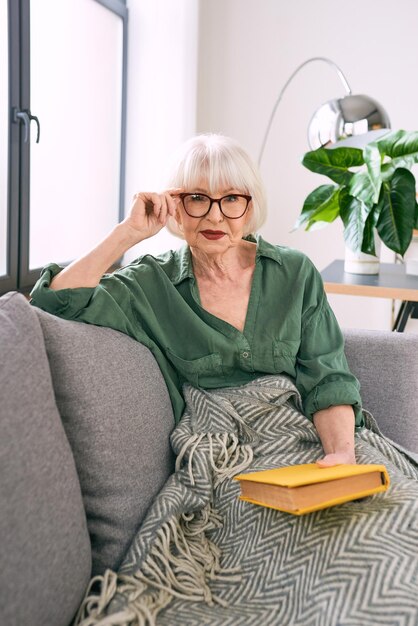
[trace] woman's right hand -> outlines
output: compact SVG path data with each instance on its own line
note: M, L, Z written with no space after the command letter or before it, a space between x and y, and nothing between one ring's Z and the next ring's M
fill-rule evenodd
M182 189L171 189L162 193L142 192L135 194L129 214L123 221L122 224L129 229L136 243L151 237L159 232L165 225L169 216L174 216L178 200L175 194L179 193Z

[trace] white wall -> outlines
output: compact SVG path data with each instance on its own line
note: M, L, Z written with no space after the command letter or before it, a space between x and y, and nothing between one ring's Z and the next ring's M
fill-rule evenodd
M198 21L199 3L195 0L129 0L129 44L126 182L126 211L130 206L132 197L137 191L163 189L169 164L173 153L183 141L196 133ZM178 247L184 243L164 229L157 236L131 249L126 256L127 262L142 253L156 253Z
M414 0L364 0L349 6L329 0L200 0L200 24L197 128L199 132L216 131L231 135L242 143L256 159L271 110L281 87L300 63L313 56L327 56L341 67L355 93L365 93L381 102L389 114L393 128L414 129L418 128L418 115L415 103L418 99L418 83L415 79L418 50L416 27L418 20L418 3ZM320 270L336 258L344 258L344 247L340 220L317 232L290 231L298 215L306 195L322 182L330 182L306 170L299 162L301 155L307 150L306 131L311 115L322 102L345 93L337 74L325 63L314 63L303 69L289 87L278 110L266 148L261 170L266 184L270 207L268 222L261 232L271 241L298 248L308 254ZM330 300L340 322L344 327L391 328L392 301L360 297L330 296ZM393 255L387 248L382 254L382 261L392 261ZM407 329L417 328L418 322L411 321Z

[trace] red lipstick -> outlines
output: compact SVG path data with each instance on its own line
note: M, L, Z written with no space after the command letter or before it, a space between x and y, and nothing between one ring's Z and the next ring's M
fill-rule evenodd
M206 238L210 240L217 240L226 235L223 231L207 230L203 230L205 231L200 231L202 235Z

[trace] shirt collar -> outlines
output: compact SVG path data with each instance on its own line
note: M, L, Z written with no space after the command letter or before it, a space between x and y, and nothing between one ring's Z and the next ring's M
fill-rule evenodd
M248 235L245 239L252 241L257 243L257 249L256 256L259 257L261 256L269 258L275 261L280 265L282 265L282 258L278 246L271 244L263 239L259 234L254 235Z
M185 245L178 250L174 251L174 266L171 280L174 285L178 284L187 278L194 278L191 254L189 246ZM280 265L282 265L282 259L278 247L267 242L258 234L254 235L250 234L243 239L257 243L256 258L263 257L269 258L275 261Z
M174 260L174 266L171 280L174 285L178 284L187 278L194 278L191 255L190 249L188 245L184 245L184 246L177 250L173 252Z

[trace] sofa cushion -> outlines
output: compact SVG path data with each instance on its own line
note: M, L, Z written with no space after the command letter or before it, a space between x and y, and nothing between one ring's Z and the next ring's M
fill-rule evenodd
M0 298L0 551L1 558L0 579L0 625L19 626L29 624L33 626L68 626L82 599L90 577L91 561L90 544L81 492L73 457L55 402L48 362L38 318L23 296L16 293L10 293Z
M106 568L117 569L151 502L173 470L173 462L169 439L174 422L170 399L164 380L154 358L148 349L129 337L116 331L79 322L63 320L35 308L42 326L59 410L74 454L82 490L92 545L93 574L102 574Z
M418 382L418 335L386 331L345 329L345 350L350 368L360 381L363 406L372 413L384 434L408 450L418 454L418 406L416 397Z

